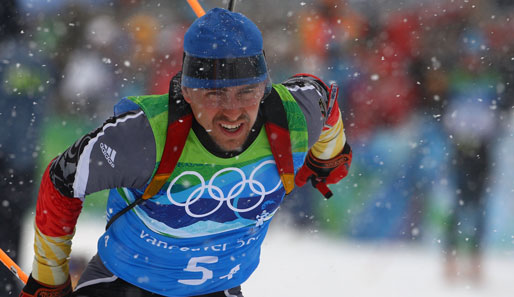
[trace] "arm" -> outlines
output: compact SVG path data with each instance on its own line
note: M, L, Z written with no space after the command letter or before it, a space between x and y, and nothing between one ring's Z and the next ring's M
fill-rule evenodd
M304 165L298 172L295 179L295 183L299 186L302 186L310 179L313 185L321 191L328 198L332 194L325 184L329 184L336 183L347 175L351 163L352 153L350 145L346 141L343 123L337 100L338 92L337 86L333 85L329 87L318 78L307 74L299 74L291 78L284 83L298 103L304 113L308 125L309 139L309 152Z
M62 154L50 163L43 176L38 196L35 223L35 256L31 276L24 290L23 294L30 296L38 296L34 291L42 286L51 287L58 287L69 282L69 273L68 260L71 250L71 240L74 234L76 222L82 208L82 203L86 195L101 190L120 187L143 187L150 178L155 166L155 158L156 152L153 134L148 122L142 111L136 110L109 119L99 128L81 138ZM41 286L34 285L34 281Z

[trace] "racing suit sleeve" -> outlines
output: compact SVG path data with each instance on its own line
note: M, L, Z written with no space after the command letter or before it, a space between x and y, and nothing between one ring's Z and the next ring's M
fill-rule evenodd
M331 94L331 89L318 78L314 76L306 74L298 74L287 80L283 83L293 96L304 114L307 123L309 148L315 157L323 160L327 160L333 158L341 152L346 143L346 137L344 131L344 127L337 101L337 94ZM334 87L332 90L337 91Z
M338 88L334 85L328 86L322 82L319 78L308 74L298 74L286 82L291 93L304 113L308 127L309 151L303 165L298 171L295 176L295 184L300 187L310 180L313 186L321 192L325 198L329 199L333 194L327 186L327 184L333 184L338 182L342 179L347 176L351 164L352 156L352 151L350 146L346 141L342 119L337 100L338 94ZM318 107L314 106L317 101Z
M142 188L150 178L155 167L156 153L155 140L148 120L141 110L134 110L111 118L98 128L82 137L69 148L50 163L42 178L37 201L35 223L35 241L34 245L35 255L32 270L32 277L43 284L52 285L61 285L67 281L69 272L68 261L71 250L71 241L75 231L75 227L85 196L101 190L122 187Z

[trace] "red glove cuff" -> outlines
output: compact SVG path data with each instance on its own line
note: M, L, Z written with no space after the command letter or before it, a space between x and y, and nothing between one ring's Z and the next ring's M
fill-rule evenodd
M304 185L310 178L314 178L317 182L320 181L330 185L338 182L342 179L347 176L351 164L352 156L352 151L350 145L346 143L341 153L332 159L326 160L319 159L314 156L310 150L304 164L297 173L295 177L295 184L300 187Z
M20 297L70 297L72 293L71 279L69 277L65 284L55 286L43 284L36 280L30 275L25 286L19 296Z

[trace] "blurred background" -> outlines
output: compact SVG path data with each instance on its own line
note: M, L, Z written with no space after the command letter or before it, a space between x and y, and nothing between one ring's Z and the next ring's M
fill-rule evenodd
M299 72L311 73L340 86L339 102L342 110L347 138L353 149L353 161L349 176L340 183L331 187L335 195L328 201L310 187L295 190L285 201L264 244L262 265L243 288L246 296L504 296L514 295L514 153L514 0L308 0L304 1L240 0L235 9L255 21L263 33L266 53L273 81L278 83ZM0 9L0 246L27 271L31 271L34 209L40 177L49 162L81 136L99 125L112 114L112 106L121 98L130 95L167 93L170 78L181 68L183 34L196 17L185 1L115 0L3 0ZM79 275L96 248L96 241L104 228L106 191L87 197L74 240L71 269L74 276ZM17 295L19 282L12 279L7 269L0 268L0 297ZM215 7L227 7L228 1L200 0L205 10Z

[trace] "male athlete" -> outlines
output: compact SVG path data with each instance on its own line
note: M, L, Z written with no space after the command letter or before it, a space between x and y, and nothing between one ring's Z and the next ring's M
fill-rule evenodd
M183 69L172 81L169 94L129 97L121 100L115 107L115 115L96 130L84 136L66 151L51 162L43 176L38 199L35 223L35 258L31 275L20 296L242 296L240 285L248 279L259 263L260 248L272 218L286 194L309 181L320 189L345 177L351 162L351 150L345 139L335 86L328 87L315 76L297 75L281 84L271 84L262 46L262 36L255 24L241 14L215 8L195 21L185 34ZM98 252L92 259L72 293L68 263L75 226L85 195L111 188L107 206L107 228L98 241Z

